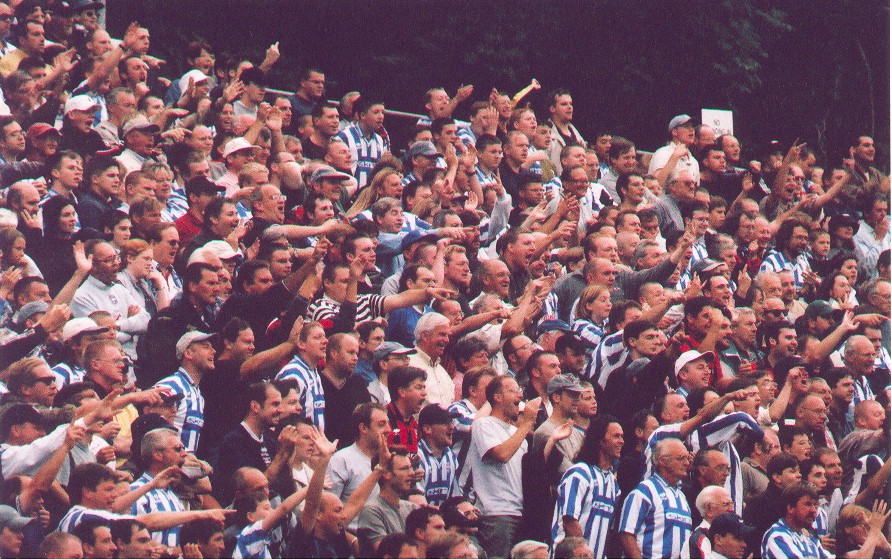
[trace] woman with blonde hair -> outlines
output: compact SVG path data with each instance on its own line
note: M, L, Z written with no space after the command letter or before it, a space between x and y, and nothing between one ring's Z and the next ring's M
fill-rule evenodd
M122 270L118 275L118 279L124 287L128 289L137 301L141 301L144 308L154 315L159 311L167 307L170 302L170 296L167 290L167 283L154 265L153 256L153 251L147 242L141 239L129 239L123 246L120 252Z
M346 213L346 217L350 219L360 216L365 218L371 220L371 216L370 207L379 199L385 197L391 197L400 200L402 195L402 174L395 169L387 167L380 170L375 174L370 184L360 191L354 203Z
M890 544L882 532L889 518L888 505L882 500L874 502L872 512L859 505L852 504L845 506L840 513L836 526L836 558L888 558L890 554Z
M572 331L582 340L589 355L595 349L605 335L607 327L607 322L612 306L610 288L603 284L594 284L585 287L576 303L575 310L576 317L571 326Z

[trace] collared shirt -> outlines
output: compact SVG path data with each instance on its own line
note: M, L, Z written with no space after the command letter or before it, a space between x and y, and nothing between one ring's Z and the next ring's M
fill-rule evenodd
M823 548L818 538L808 531L804 532L794 531L783 518L769 528L762 539L761 556L766 559L783 558L789 559L800 558L832 558L831 554Z
M181 500L171 488L154 488L145 493L132 504L131 513L135 516L158 512L181 512L186 511ZM180 525L152 533L152 539L169 547L179 546ZM155 477L146 471L140 478L130 484L130 489L135 490L151 483Z
M859 278L872 279L877 277L877 264L880 253L884 250L890 249L890 244L892 244L892 230L887 229L886 233L881 240L877 241L875 229L869 225L862 219L858 230L853 237L856 249L860 255L859 264Z
M445 447L439 457L435 456L425 440L421 439L418 444L418 453L424 473L422 488L428 503L433 506L440 506L447 498L461 494L458 484L457 477L458 463L457 458L451 447Z
M619 495L619 489L615 473L611 471L606 471L597 466L578 462L565 472L557 488L557 495L551 531L552 543L560 542L564 537L563 516L569 516L578 521L583 531L583 537L587 540L595 558L603 558L608 535L614 516L614 511Z
M385 142L379 133L374 132L369 136L365 135L360 126L357 122L349 126L337 134L335 138L342 140L347 146L352 155L352 171L358 183L358 188L362 188L368 183L368 179L375 164L385 152Z
M131 357L135 356L136 336L147 331L151 315L145 308L145 302L136 299L126 287L117 280L111 284L107 284L91 274L76 291L71 304L71 309L73 317L85 317L95 311L104 311L115 317L119 317L118 322L119 329L118 339ZM129 312L131 305L140 308L139 312L131 316Z
M299 397L303 410L303 414L321 430L325 430L325 397L319 370L311 366L299 355L295 354L294 358L280 370L276 376L276 380L293 379L297 382Z
M143 165L149 158L140 155L128 148L123 151L116 159L125 169L125 175L135 171L140 171Z
M177 372L157 382L154 386L168 389L171 393L185 396L179 403L174 420L174 425L180 432L181 441L189 453L195 453L198 447L198 443L204 422L204 411L205 401L199 389L188 372L181 368Z
M388 444L391 445L395 444L405 446L411 453L416 453L418 449L418 424L415 415L405 419L392 401L386 408L392 430L388 436Z
M685 496L677 486L671 486L657 473L640 483L626 498L619 524L618 530L635 536L643 558L680 558L681 551L692 530L692 524L690 508Z
M444 407L448 406L454 401L455 391L454 383L448 373L442 365L439 359L435 361L422 350L415 346L416 353L410 356L409 363L410 366L417 367L425 371L427 375L426 381L427 401L429 403L439 404Z
M53 367L52 371L56 378L56 383L57 389L60 389L67 385L84 381L86 371L82 366L76 365L71 365L64 362L61 362Z

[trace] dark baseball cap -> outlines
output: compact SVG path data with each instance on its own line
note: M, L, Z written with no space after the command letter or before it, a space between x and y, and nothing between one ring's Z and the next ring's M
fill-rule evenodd
M226 190L225 188L211 181L207 178L202 176L192 178L184 184L187 195L192 194L198 195L203 194L211 194L215 195Z
M384 341L373 351L373 363L377 363L392 354L401 355L407 355L414 354L415 350L411 348L408 348L399 343L391 341Z
M717 535L722 535L733 534L741 539L752 533L756 529L752 526L746 525L740 517L735 513L731 512L727 512L720 515L713 520L709 529L709 534L710 540Z
M420 411L418 419L418 425L449 424L455 419L461 417L458 413L449 411L438 404L429 404Z
M28 423L43 427L45 422L44 417L31 405L21 403L11 405L0 417L0 435L5 442L12 427Z

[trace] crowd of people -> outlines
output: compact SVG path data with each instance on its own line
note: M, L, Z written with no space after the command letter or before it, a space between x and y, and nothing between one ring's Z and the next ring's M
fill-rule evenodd
M683 114L667 120L667 144L650 153L606 129L583 135L573 124L573 94L560 88L546 93L535 80L516 95L461 86L453 96L437 86L418 96L426 115L416 122L388 116L384 103L355 91L326 102L326 70L306 68L293 96L267 93L267 74L280 58L276 42L259 62L230 57L197 38L187 46L184 75L169 76L170 63L151 55L150 31L134 22L117 40L98 24L102 3L89 0L16 0L0 4L0 469L0 557L5 558L744 558L889 557L890 260L889 177L877 168L873 138L863 134L824 162L804 143L745 156L739 140Z

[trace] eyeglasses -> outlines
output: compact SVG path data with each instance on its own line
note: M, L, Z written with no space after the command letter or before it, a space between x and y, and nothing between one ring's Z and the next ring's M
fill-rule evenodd
M782 316L787 312L783 309L766 309L765 308L764 313L778 316Z
M0 21L9 22L11 22L14 18L14 16L12 15L0 15Z
M47 386L50 386L55 384L55 377L51 376L47 376L49 377L44 377L36 378L33 383L42 383Z
M169 448L173 451L180 453L184 451L185 451L186 448L181 444L176 446Z

